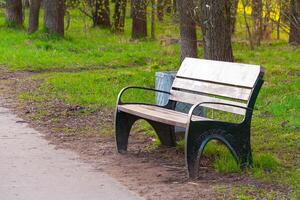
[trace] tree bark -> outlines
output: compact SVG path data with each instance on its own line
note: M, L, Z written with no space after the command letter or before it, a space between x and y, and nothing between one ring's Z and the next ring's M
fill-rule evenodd
M291 0L290 3L290 28L289 39L289 43L295 45L300 45L300 0Z
M165 7L166 13L171 14L172 10L172 0L165 0Z
M116 0L115 2L115 6L114 19L113 30L116 32L124 32L125 21L126 11L127 0Z
M164 0L157 0L157 16L159 21L163 21L164 15Z
M136 39L143 38L147 37L147 1L145 0L133 0L133 5L132 30L132 39Z
M133 13L133 0L130 0L130 16L132 19Z
M51 34L56 34L62 36L64 36L64 21L65 7L64 0L44 0L44 13L45 11L44 18L44 24L46 32L50 33Z
M206 59L226 61L230 61L230 62L234 61L231 43L231 7L230 0L210 1L212 0L200 0L200 9L201 27L203 35L203 43L204 53L203 57Z
M31 0L30 3L30 7L29 20L29 24L28 31L29 33L33 33L37 31L39 26L39 15L41 3L41 0Z
M253 29L252 33L253 39L253 41L256 46L260 46L263 34L262 32L263 30L263 23L262 8L263 10L262 0L252 0L252 13Z
M181 52L180 57L181 63L186 57L190 57L197 58L197 40L196 29L196 25L193 19L191 10L190 9L193 5L192 1L185 1L179 0L181 1L177 1L177 6L179 14L180 22L180 38Z
M232 35L235 31L236 23L236 19L238 7L239 0L232 0L231 13L231 29Z
M106 28L110 28L110 13L109 0L95 0L94 4L93 19L93 26L95 27L99 26L100 27Z
M173 0L173 6L174 14L178 13L177 12L177 1L179 0Z
M30 5L30 1L32 0L23 0L23 5L25 8L29 8Z
M244 1L244 0L240 1L242 2L243 8L243 16L246 28L247 34L248 34L248 38L251 50L254 50L253 39L250 25L249 24L247 17L248 16L247 13L247 9L246 11L248 4L246 3L249 3Z
M154 7L156 7L155 0L151 0L151 39L154 40L155 38L155 12L156 8Z
M269 40L273 31L273 22L271 18L272 8L272 0L266 0L265 3L264 15L263 20L262 37L262 39Z
M6 21L8 26L10 27L14 27L19 28L23 27L23 15L22 4L22 0L7 0L6 3Z

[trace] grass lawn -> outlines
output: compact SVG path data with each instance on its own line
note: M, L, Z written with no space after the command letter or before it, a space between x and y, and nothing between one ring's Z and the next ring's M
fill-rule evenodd
M125 35L114 35L109 30L91 29L88 23L75 12L72 18L70 30L67 31L65 39L48 36L41 32L29 35L24 31L11 30L0 26L0 66L11 71L29 71L37 73L29 78L33 80L43 80L37 89L29 93L21 93L19 100L42 104L46 101L57 99L67 105L85 107L81 114L88 114L103 108L113 109L117 95L121 88L128 85L136 85L154 87L154 77L156 71L176 71L179 66L179 44L166 44L164 39L177 36L178 30L171 20L162 24L158 24L157 33L158 40L130 41L130 19L127 19ZM286 41L273 41L269 44L265 43L253 51L236 34L233 45L236 62L259 64L263 65L266 71L265 82L257 102L252 127L252 142L255 167L248 172L250 176L267 182L288 185L292 190L289 197L295 199L300 198L300 48L289 46ZM240 173L238 169L227 152L216 144L211 144L206 151L207 155L214 154L218 155L212 166L220 173ZM144 94L139 92L134 94L129 94L127 98L141 101L154 100L153 94ZM251 198L250 194L256 189L245 187L235 189L242 199ZM4 13L0 11L0 24L4 24ZM201 56L201 48L199 48L199 56Z

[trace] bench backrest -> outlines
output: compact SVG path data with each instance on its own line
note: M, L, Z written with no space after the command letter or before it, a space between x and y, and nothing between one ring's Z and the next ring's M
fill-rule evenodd
M216 102L233 104L238 106L247 107L258 78L262 78L264 72L262 67L255 65L251 65L235 63L215 61L190 58L186 58L183 62L177 74L172 86L170 100L192 104L203 102ZM242 115L246 113L244 109L219 105L207 104L206 107Z

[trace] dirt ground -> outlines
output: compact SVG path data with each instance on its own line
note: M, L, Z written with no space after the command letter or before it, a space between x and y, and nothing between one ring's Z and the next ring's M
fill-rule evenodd
M28 81L24 84L25 78L31 75L30 73L9 73L2 70L0 73L0 98L6 102L4 106L10 108L33 127L43 133L50 144L55 144L57 148L70 149L78 153L82 159L91 163L96 169L107 173L118 180L129 189L138 193L146 199L162 199L166 200L187 199L237 199L231 189L234 186L245 185L272 191L284 191L284 189L275 185L265 184L250 178L245 174L236 174L222 175L215 172L209 164L205 165L201 168L201 175L199 179L192 181L187 179L184 163L184 153L173 148L152 148L152 139L143 132L143 130L137 129L131 133L128 153L124 155L120 155L116 153L113 135L113 111L108 109L102 109L88 115L80 114L81 106L70 107L58 101L46 102L45 105L36 105L33 103L23 103L17 100L17 95L24 91L29 91L37 86L38 82ZM40 110L47 110L47 114L41 117L37 117ZM209 159L203 162L209 163Z

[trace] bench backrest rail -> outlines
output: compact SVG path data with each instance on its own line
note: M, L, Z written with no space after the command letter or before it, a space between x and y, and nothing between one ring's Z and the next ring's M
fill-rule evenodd
M190 58L186 58L183 62L177 74L172 86L170 100L192 104L195 104L201 102L215 102L231 104L244 107L247 107L248 104L258 79L263 76L263 68L259 66L235 63L217 61L205 60ZM239 108L220 105L211 105L207 104L205 107L237 114L244 115L246 114L246 110Z

